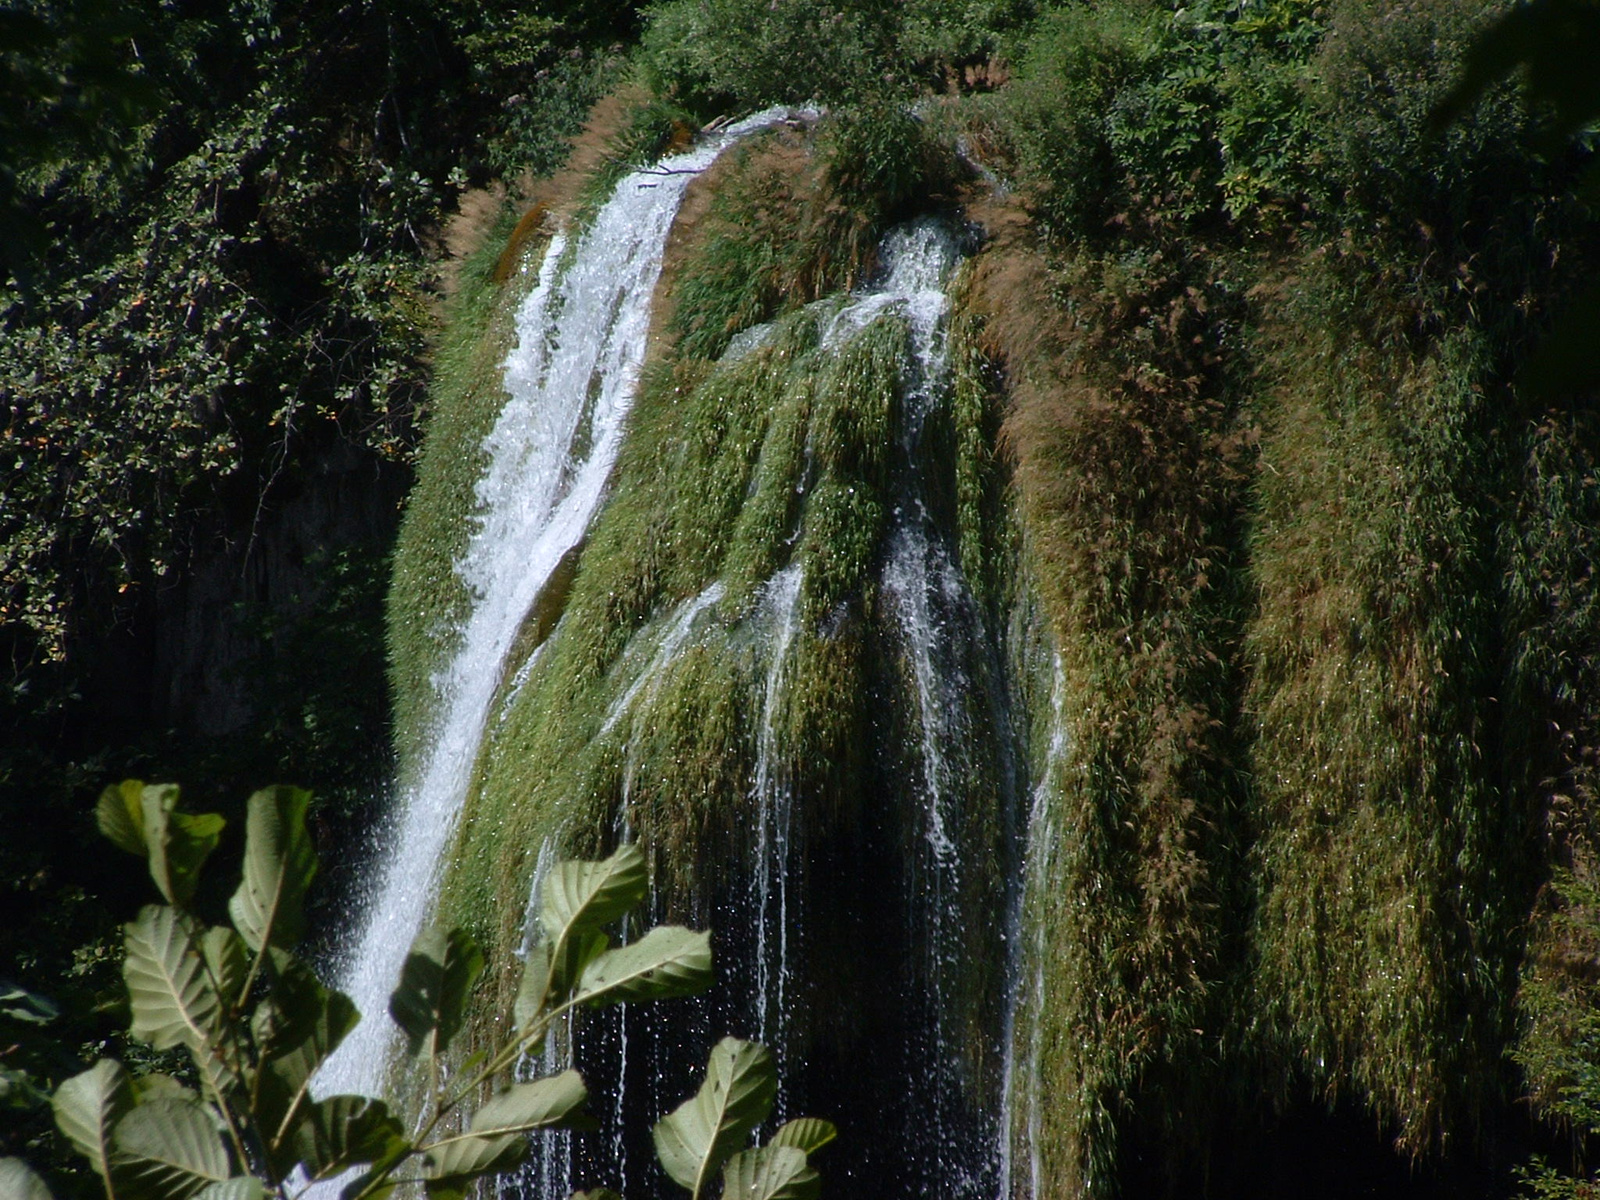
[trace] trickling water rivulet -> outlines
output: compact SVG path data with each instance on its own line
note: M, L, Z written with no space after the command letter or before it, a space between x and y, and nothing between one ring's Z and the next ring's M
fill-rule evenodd
M648 1145L629 1138L681 1099L708 1037L725 1031L766 1041L785 1064L777 1117L824 1111L856 1131L840 1188L890 1186L896 1193L991 1200L1009 1190L1001 1061L1005 1056L1004 998L974 999L984 980L1004 985L1005 970L982 976L980 959L1006 959L1004 919L1013 902L972 903L1005 869L981 813L1010 799L1009 720L996 652L955 554L932 429L950 416L946 291L960 258L958 240L944 223L923 219L892 232L881 247L879 276L854 296L820 302L794 318L798 349L786 368L809 403L826 408L830 388L860 386L829 374L886 346L898 347L889 369L871 377L889 419L874 570L861 609L807 610L811 571L824 570L805 510L785 531L770 574L742 599L732 579L714 579L692 595L658 607L621 653L590 744L614 741L620 760L621 821L643 776L664 766L648 757L680 686L707 657L731 663L749 761L747 797L720 799L740 811L742 861L719 862L699 916L721 934L719 993L689 1013L611 1013L578 1035L577 1055L597 1090L614 1094L602 1137L612 1161L575 1164L570 1139L545 1138L511 1192L528 1200L555 1200L562 1188L651 1176ZM796 709L803 704L848 706L851 697L805 692L805 675L853 622L868 624L883 719L867 737L865 807L847 822L865 828L844 853L833 846L819 866L817 792L797 787L796 773L817 768L795 757ZM804 500L827 488L819 440L833 419L812 414L802 463L786 485ZM854 1019L856 1008L874 1013L871 1045L839 1059L814 1030ZM786 334L768 325L736 338L718 370L741 370ZM974 1011L988 1011L988 1028L974 1048ZM843 931L860 945L819 947ZM811 928L817 907L827 910L827 933Z
M485 445L491 464L477 487L476 529L457 569L474 598L453 660L435 681L437 718L417 778L404 783L402 804L383 840L392 849L366 897L364 923L342 985L367 1017L318 1076L318 1093L374 1093L381 1088L394 1033L383 1015L401 964L433 901L437 869L468 786L489 711L518 630L552 573L589 527L611 474L642 364L652 298L665 241L688 181L739 136L783 118L776 109L736 124L691 152L624 178L571 253L560 234L548 246L538 280L517 317L518 344L506 361L507 402Z

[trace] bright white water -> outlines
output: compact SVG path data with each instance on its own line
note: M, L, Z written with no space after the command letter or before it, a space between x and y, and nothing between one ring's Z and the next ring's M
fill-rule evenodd
M317 1094L379 1092L393 1049L393 1027L386 1017L387 1000L407 951L435 900L438 865L452 835L509 649L536 598L565 554L581 540L601 502L635 392L648 332L650 305L668 232L689 181L739 136L783 119L784 112L772 110L737 123L690 152L625 177L573 248L559 235L548 248L535 286L517 316L518 343L505 362L506 404L485 443L490 465L477 486L475 529L456 569L473 596L452 662L435 678L437 719L420 764L382 838L387 854L368 892L362 924L342 984L366 1018L318 1075Z
M756 1039L769 1045L779 1041L790 980L788 941L793 925L790 909L792 806L793 797L784 766L784 752L776 728L789 650L799 629L799 601L804 575L798 562L785 568L770 581L763 595L763 612L771 627L758 734L754 791L757 808L755 838L759 860L754 867L751 899L755 916Z
M985 680L973 677L984 637L976 606L944 534L931 514L922 442L927 420L948 397L946 283L958 250L946 226L924 220L895 233L885 244L886 275L877 288L841 313L837 327L862 327L885 314L897 314L908 323L911 355L903 382L900 439L905 455L905 478L898 487L882 585L896 625L914 707L920 777L920 848L909 865L914 903L908 915L907 941L920 949L920 994L906 999L918 1026L907 1066L907 1095L919 1097L903 1134L921 1161L923 1177L940 1195L975 1199L995 1195L1002 1185L1005 1133L988 1115L973 1117L974 1085L960 1069L962 1037L955 991L974 947L973 931L963 925L962 811L976 765L972 705L987 689Z
M1043 763L1032 793L1027 819L1023 885L1011 918L1012 992L1007 1012L1003 1088L1003 1196L1040 1197L1042 1182L1040 1150L1045 1099L1041 1093L1039 1065L1043 1048L1042 1010L1046 1004L1045 921L1036 912L1031 923L1033 937L1025 942L1025 905L1045 902L1056 865L1057 837L1050 801L1069 747L1064 715L1065 681L1063 662L1056 652L1052 664L1049 738ZM1027 1158L1026 1186L1016 1179L1012 1148L1019 1143ZM1027 1046L1018 1047L1018 1017L1026 1018ZM1030 970L1025 982L1020 976L1023 969Z

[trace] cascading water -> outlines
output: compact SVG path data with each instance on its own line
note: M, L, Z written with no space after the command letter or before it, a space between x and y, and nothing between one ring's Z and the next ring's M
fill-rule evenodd
M490 465L477 487L476 529L456 569L473 597L453 659L434 681L436 720L417 774L404 788L400 809L380 839L391 851L366 895L364 919L342 985L367 1017L317 1076L318 1094L373 1093L382 1088L394 1032L382 1015L404 957L435 899L437 869L468 787L491 705L503 679L507 656L534 602L563 558L583 537L604 495L637 385L665 240L688 182L740 136L783 120L784 112L771 110L731 126L692 151L624 178L574 247L558 234L547 249L536 284L517 316L518 343L506 362L507 403L485 443Z
M878 1134L893 1134L878 1169L899 1175L903 1193L990 1200L1006 1187L1002 1085L972 1066L970 1022L960 1014L983 941L962 923L976 880L997 866L967 845L980 778L1008 780L1009 724L994 651L951 545L926 468L928 430L951 399L946 347L947 283L960 255L957 239L944 223L924 219L892 232L882 245L880 276L862 293L812 306L818 372L876 330L901 328L905 349L894 388L895 444L886 455L888 479L874 622L893 667L897 736L882 750L884 776L903 777L890 829L906 831L885 885L885 913L901 913L891 954L878 963L901 1019L892 1043L873 1050L878 1092L867 1104ZM579 1064L614 1102L602 1119L611 1160L574 1169L569 1140L542 1138L520 1178L504 1190L526 1200L558 1200L594 1166L606 1183L651 1176L648 1148L630 1140L623 1125L640 1130L682 1098L697 1031L755 1036L783 1053L817 980L805 977L809 891L830 882L804 879L807 847L792 781L794 748L786 741L796 699L796 658L833 634L805 615L806 563L793 551L741 607L726 604L735 589L719 578L655 615L631 636L593 740L616 739L622 759L621 802L626 810L640 751L671 698L675 675L695 656L718 655L741 662L751 766L744 863L718 866L724 885L704 912L716 929L734 932L720 996L667 1019L651 1009L607 1014L577 1034ZM827 1090L786 1076L778 1104L780 1120ZM721 362L725 369L771 342L772 326L736 338ZM815 481L810 451L793 488L806 493ZM989 1053L1002 1058L1003 1032L994 1028Z

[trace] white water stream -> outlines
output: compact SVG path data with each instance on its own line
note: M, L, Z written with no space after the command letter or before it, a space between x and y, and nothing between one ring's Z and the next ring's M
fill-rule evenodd
M452 662L435 678L437 718L419 769L403 787L397 812L383 833L383 867L370 886L354 951L341 982L366 1018L317 1076L317 1094L380 1092L395 1039L385 1008L404 958L435 898L439 863L452 836L508 653L531 607L563 556L582 539L604 496L642 366L653 294L668 233L688 182L740 136L784 119L782 110L770 110L733 125L688 153L626 176L570 252L563 236L551 240L535 286L517 315L517 344L505 363L506 404L485 443L490 465L477 486L476 528L456 569L473 596Z

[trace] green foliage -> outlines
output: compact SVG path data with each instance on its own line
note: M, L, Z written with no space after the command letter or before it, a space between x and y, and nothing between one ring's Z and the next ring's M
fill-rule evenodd
M1114 210L1119 181L1116 162L1105 131L1105 116L1120 87L1140 70L1149 18L1123 5L1071 9L1049 14L1031 40L1016 83L1007 95L1019 162L1040 191L1039 205L1053 223L1074 233L1097 231Z
M739 1149L768 1115L775 1100L777 1080L770 1053L761 1045L725 1037L711 1051L706 1077L699 1091L654 1126L653 1133L658 1156L668 1176L699 1200L720 1169L723 1177L723 1200L816 1200L821 1180L806 1157L832 1141L837 1132L829 1122L807 1117L786 1123L763 1148Z
M851 100L882 85L878 77L888 49L889 19L887 7L854 0L785 0L755 7L732 0L665 0L649 7L640 52L647 78L655 90L709 116L729 108L752 109L778 103Z
M347 997L323 987L286 945L315 864L305 835L306 793L279 787L252 796L247 823L244 880L229 907L235 928L204 928L183 899L145 909L127 928L127 979L134 1037L157 1049L183 1047L194 1066L201 1090L132 1080L122 1065L106 1058L60 1085L52 1102L57 1125L74 1150L88 1159L109 1200L258 1200L287 1194L292 1179L326 1180L365 1166L343 1193L354 1200L389 1194L407 1163L419 1164L429 1197L461 1197L480 1177L513 1168L523 1157L531 1130L588 1127L586 1086L576 1071L496 1089L496 1084L574 1007L689 995L708 987L712 977L708 934L660 926L629 945L607 951L604 930L636 908L647 892L643 855L628 845L603 862L556 864L547 882L540 923L546 936L530 957L514 1037L463 1068L464 1081L440 1082L439 1063L461 1023L484 956L462 932L424 929L413 946L390 1004L391 1014L431 1070L426 1111L404 1122L381 1101L355 1096L310 1097L311 1078L360 1019ZM726 1113L717 1128L714 1171L765 1116L778 1086L770 1055L760 1046L727 1040L714 1052L705 1089ZM817 1180L805 1157L832 1139L832 1126L810 1118L786 1127L774 1145L736 1157L726 1194L752 1200L813 1200ZM164 894L170 881L160 865L163 827L178 823L175 788L128 781L101 797L108 837L127 850L141 844ZM44 1183L17 1159L0 1159L5 1194L49 1199ZM467 1104L487 1090L494 1093L468 1114ZM134 836L139 815L148 818L142 842ZM192 824L220 826L220 818L200 816Z
M1586 839L1580 841L1574 868L1557 872L1542 906L1518 998L1525 1029L1513 1055L1527 1077L1530 1095L1545 1117L1569 1130L1579 1148L1600 1135L1600 989L1588 965L1600 949L1600 888L1595 887L1593 851ZM1536 1157L1521 1173L1528 1192L1541 1200L1585 1200L1600 1182L1591 1172L1567 1171Z

